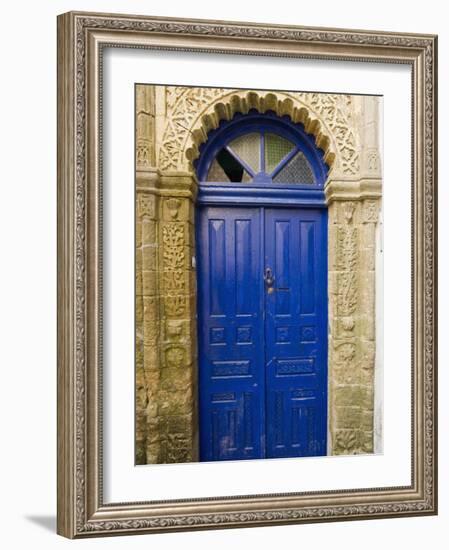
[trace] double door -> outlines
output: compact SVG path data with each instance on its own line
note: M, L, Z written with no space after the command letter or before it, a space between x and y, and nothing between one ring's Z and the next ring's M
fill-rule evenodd
M204 461L306 456L326 455L327 407L327 214L326 209L242 207L208 207L200 208L197 220L199 397L200 458Z

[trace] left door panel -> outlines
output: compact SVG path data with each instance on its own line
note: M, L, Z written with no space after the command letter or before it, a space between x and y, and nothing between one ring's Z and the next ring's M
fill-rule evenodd
M200 461L264 458L265 446L265 424L264 411L265 381L262 366L265 362L263 340L263 282L261 264L261 250L262 218L260 209L204 207L199 210L197 223L199 374Z

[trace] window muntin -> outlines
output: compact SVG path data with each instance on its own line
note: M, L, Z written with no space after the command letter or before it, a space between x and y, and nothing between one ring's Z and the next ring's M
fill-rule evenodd
M288 140L276 134L269 133L265 135L265 165L267 173L272 173L273 171L284 158L289 153L294 149L294 144Z
M260 157L261 145L261 135L258 133L247 133L231 141L228 146L236 155L241 160L255 173L259 172L261 168L261 161Z
M275 183L315 185L316 181L312 167L304 154L297 145L288 139L273 132L256 132L250 131L230 141L220 149L211 163L206 179L207 182L226 183L251 183L255 179L259 182L262 175L264 182L271 181Z
M219 152L213 161L209 170L207 178L207 181L214 182L236 182L249 183L253 180L250 175L244 168L237 158L230 153L228 149L224 148L219 151Z

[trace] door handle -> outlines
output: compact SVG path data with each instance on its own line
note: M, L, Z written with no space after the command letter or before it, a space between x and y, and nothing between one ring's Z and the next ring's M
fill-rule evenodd
M264 276L264 280L267 287L269 288L273 287L275 279L275 278L273 275L271 268L267 267L268 268L265 268Z

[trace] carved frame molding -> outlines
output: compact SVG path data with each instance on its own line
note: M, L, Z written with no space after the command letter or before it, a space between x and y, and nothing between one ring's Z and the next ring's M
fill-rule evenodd
M58 17L58 524L58 533L71 538L99 535L280 524L345 519L374 518L437 513L436 368L436 321L437 317L436 284L436 119L437 37L429 35L327 29L245 23L69 12ZM412 250L412 381L412 485L404 487L244 496L157 502L104 504L102 494L102 366L101 175L101 118L102 50L105 46L264 55L409 64L412 68L413 159Z

